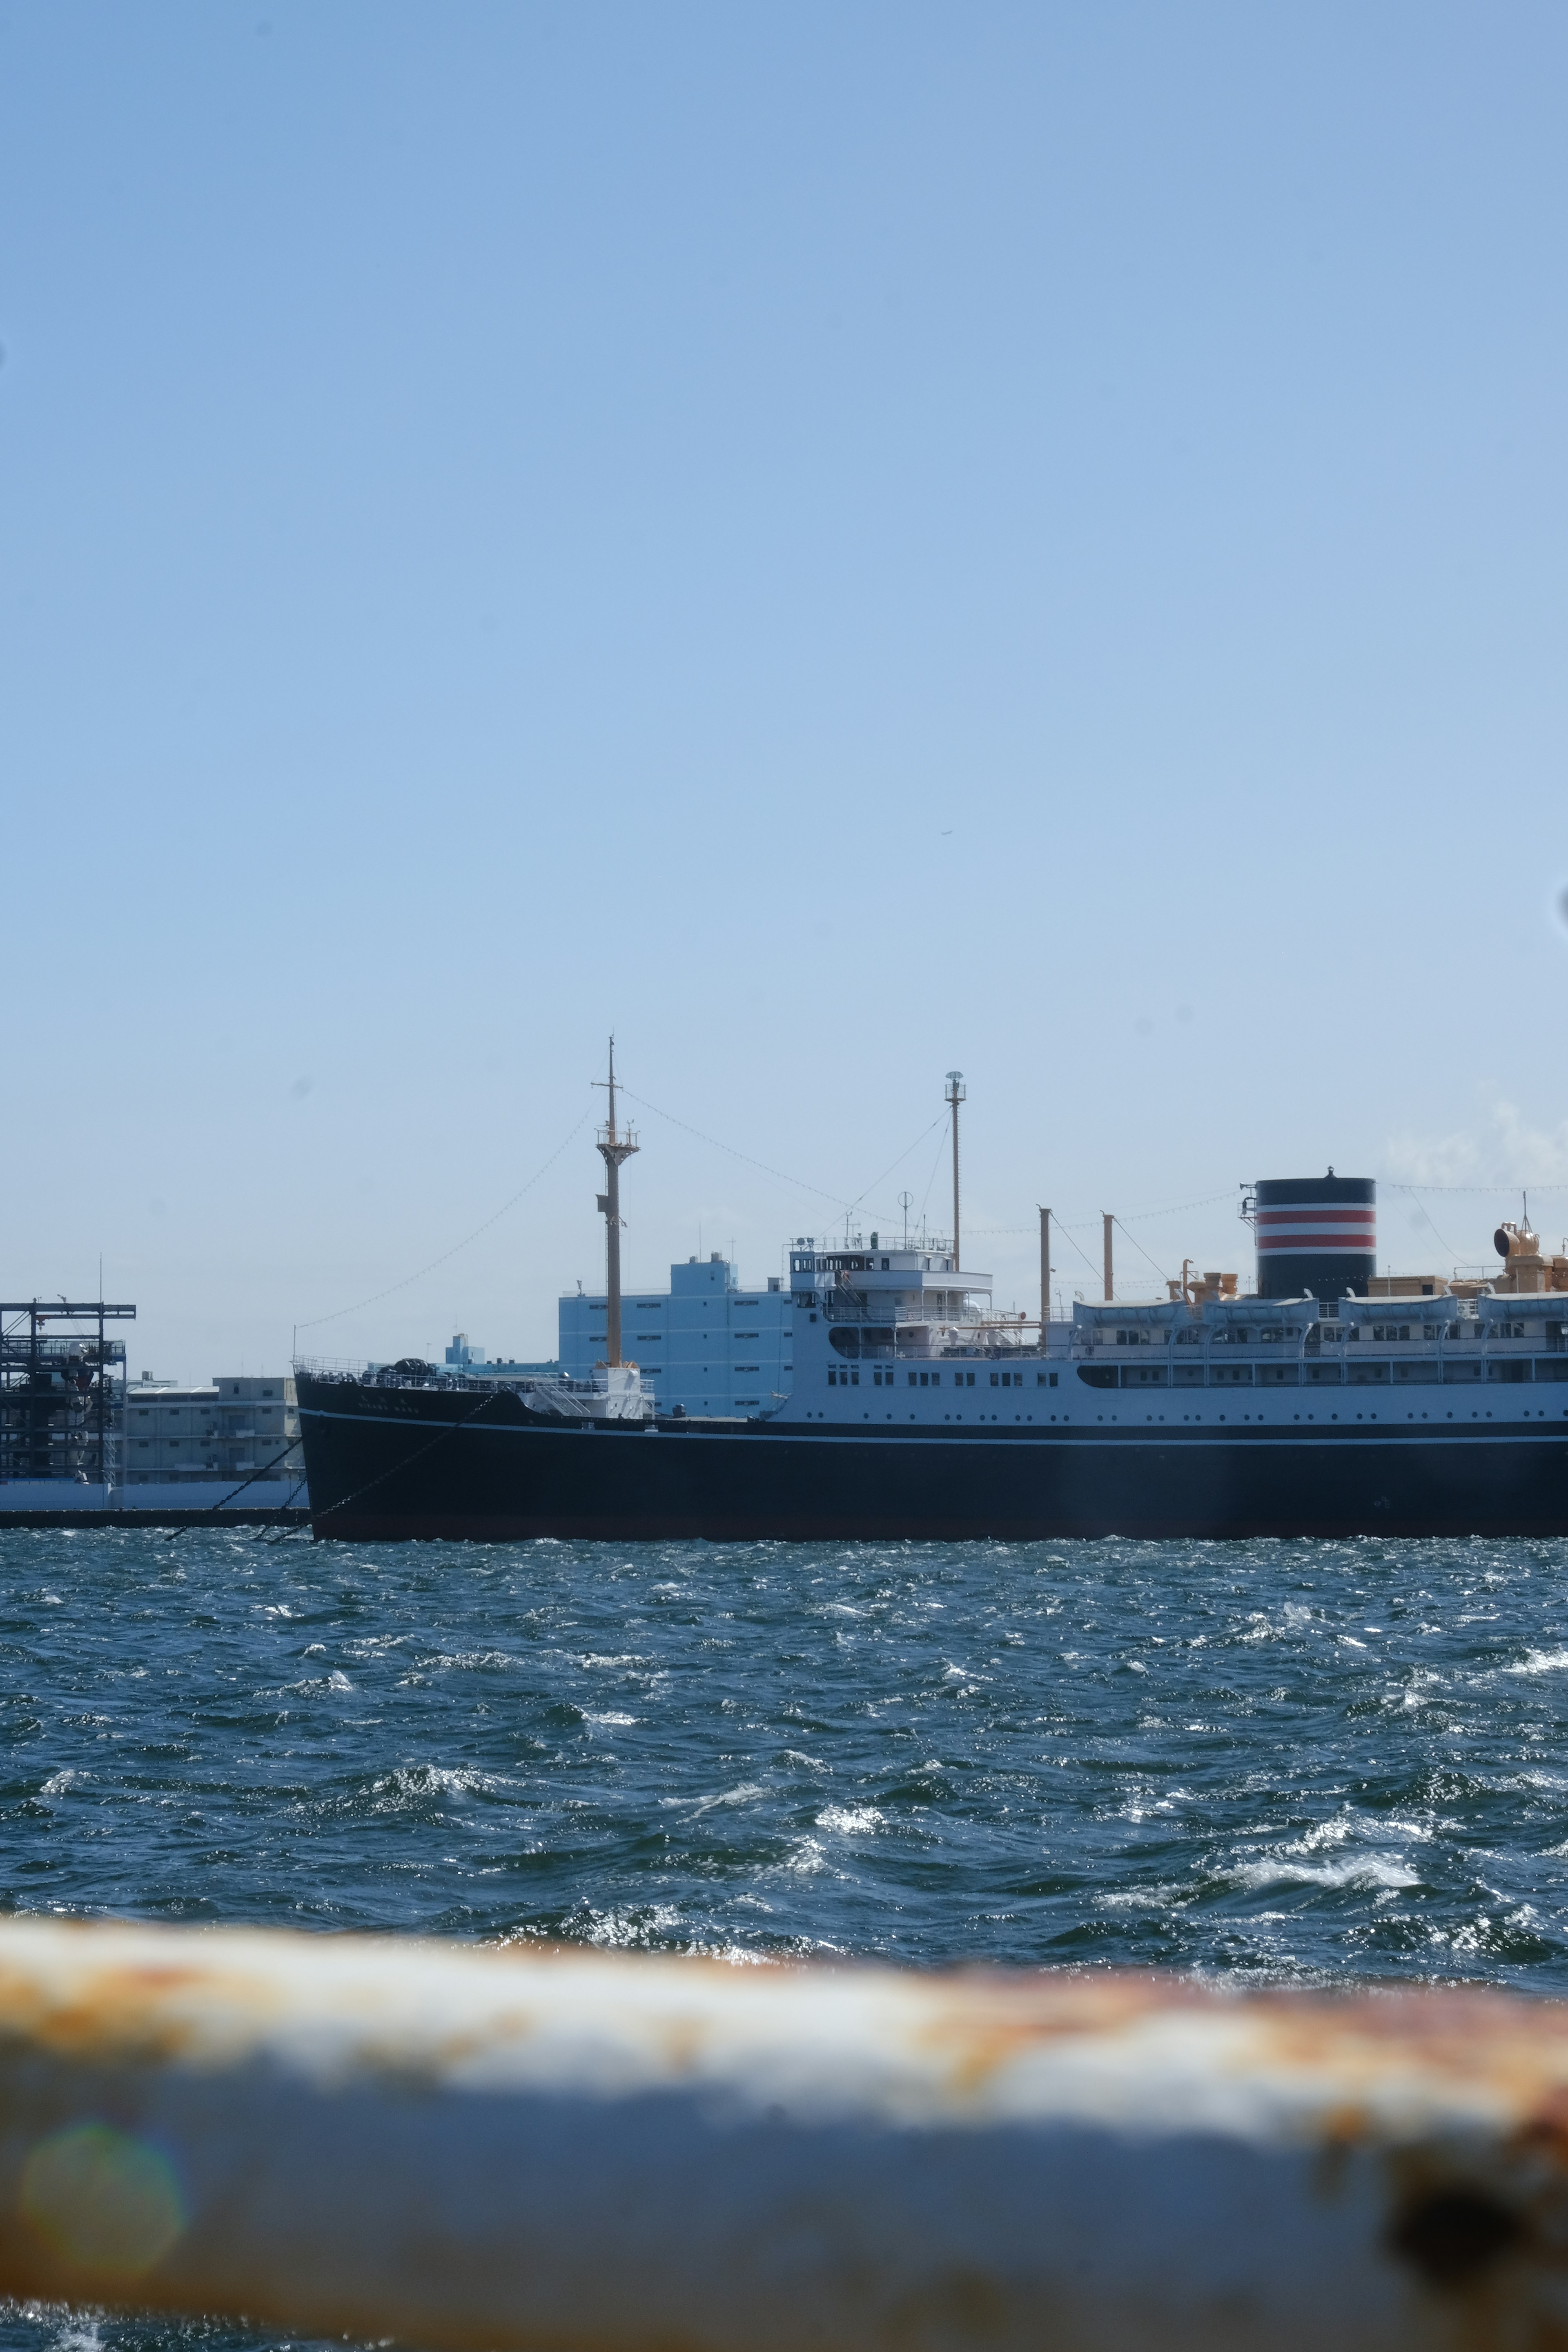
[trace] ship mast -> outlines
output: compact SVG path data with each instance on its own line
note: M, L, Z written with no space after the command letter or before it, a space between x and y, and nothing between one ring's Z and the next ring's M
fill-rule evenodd
M605 1162L607 1191L597 1196L597 1206L606 1220L606 1364L616 1368L622 1363L622 1307L620 1258L619 1172L622 1162L639 1150L633 1129L617 1133L614 1062L614 1035L609 1040L608 1078L607 1082L608 1109L607 1124L598 1131L597 1146Z
M953 1210L952 1218L952 1266L955 1271L960 1267L960 1167L959 1144L959 1105L967 1097L962 1073L956 1070L948 1072L945 1099L950 1108L952 1129Z

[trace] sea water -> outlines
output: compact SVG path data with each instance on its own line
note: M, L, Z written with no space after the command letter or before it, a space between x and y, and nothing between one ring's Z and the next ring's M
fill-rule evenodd
M1483 1542L366 1546L237 1531L0 1534L5 1901L16 1910L403 1932L715 1954L751 1966L798 1955L874 1957L906 1966L1169 1967L1250 1983L1333 1984L1377 1977L1483 1980L1568 1992L1568 1544ZM80 2352L85 2320L12 2312L0 2336L32 2352ZM204 2340L214 2331L103 2323L103 2348Z

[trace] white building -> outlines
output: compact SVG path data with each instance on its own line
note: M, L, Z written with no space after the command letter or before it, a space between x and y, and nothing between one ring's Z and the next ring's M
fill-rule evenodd
M445 1351L444 1369L489 1379L503 1380L521 1377L552 1377L560 1374L562 1368L556 1360L532 1361L507 1359L489 1360L484 1348L470 1344L468 1333L458 1332Z
M761 1290L742 1289L735 1266L716 1252L708 1260L672 1265L669 1289L664 1293L627 1290L623 1297L622 1352L653 1387L660 1412L681 1407L689 1413L731 1415L772 1409L793 1388L793 1304L779 1277L771 1277ZM606 1296L563 1296L558 1306L560 1368L571 1378L586 1378L604 1358L606 1341Z
M220 1376L205 1388L180 1388L145 1377L128 1387L122 1419L122 1475L125 1486L228 1486L256 1477L248 1495L254 1508L285 1503L302 1477L294 1381L286 1376Z

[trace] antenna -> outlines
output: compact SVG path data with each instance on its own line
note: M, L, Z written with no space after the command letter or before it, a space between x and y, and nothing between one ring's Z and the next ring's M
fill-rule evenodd
M902 1246L907 1251L909 1244L909 1211L913 1203L913 1194L906 1189L899 1193L898 1200L902 1214Z
M954 1069L947 1074L947 1089L944 1098L949 1106L952 1125L953 1213L952 1218L952 1267L955 1272L960 1265L960 1186L959 1105L967 1098L962 1073Z
M606 1127L600 1129L596 1144L605 1162L607 1191L597 1196L597 1206L606 1222L606 1363L615 1368L622 1362L622 1327L620 1257L619 1171L623 1161L639 1150L634 1129L617 1133L616 1115L616 1083L614 1066L614 1034L609 1038L608 1081L593 1083L608 1088L608 1116Z

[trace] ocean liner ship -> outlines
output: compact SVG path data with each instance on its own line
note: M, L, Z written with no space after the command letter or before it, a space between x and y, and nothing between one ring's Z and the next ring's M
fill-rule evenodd
M1245 1207L1257 1236L1257 1294L1240 1297L1234 1276L1186 1276L1153 1305L1114 1299L1107 1228L1107 1297L1050 1318L1049 1223L1042 1218L1042 1313L1037 1323L994 1312L990 1277L960 1264L954 1084L954 1234L947 1241L798 1240L788 1253L795 1328L792 1392L743 1420L665 1414L621 1349L618 1181L637 1138L616 1127L613 1061L608 1123L602 1132L609 1290L605 1360L590 1380L488 1380L407 1360L366 1373L296 1366L312 1529L326 1538L1032 1538L1081 1537L1556 1536L1568 1530L1568 1258L1546 1259L1525 1224L1499 1231L1504 1273L1491 1285L1377 1276L1373 1182L1328 1175L1258 1184Z

